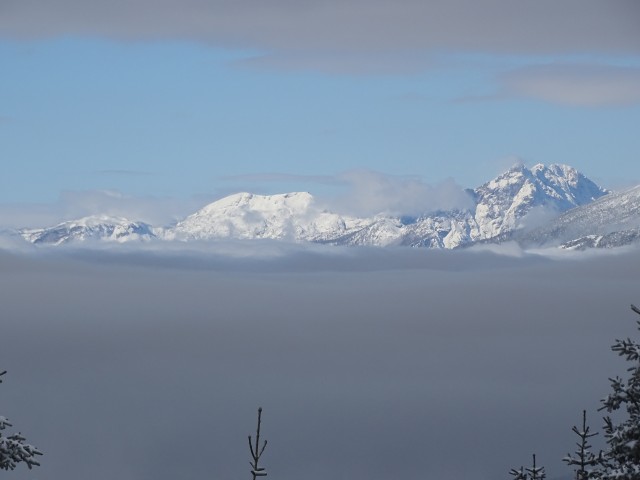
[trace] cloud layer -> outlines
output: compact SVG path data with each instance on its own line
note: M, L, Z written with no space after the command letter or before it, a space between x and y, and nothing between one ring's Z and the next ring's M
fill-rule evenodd
M374 69L413 70L431 63L430 53L455 51L530 54L597 53L636 54L640 52L640 36L637 27L640 16L640 5L632 0L619 0L607 3L594 0L515 2L504 0L477 1L469 0L405 0L397 2L355 0L347 2L333 0L320 2L279 0L266 3L253 0L231 1L169 0L157 1L143 0L103 2L97 1L65 0L54 3L38 0L4 1L0 18L0 34L6 38L38 38L72 35L86 35L128 40L159 40L172 39L193 40L223 47L257 50L261 54L248 62L275 68L310 68L324 70L345 70L351 62L351 71Z
M290 255L260 259L167 255L83 252L23 257L0 252L0 313L3 325L0 368L10 371L1 387L2 412L46 454L37 474L53 480L110 479L241 478L248 475L246 436L254 431L257 406L264 407L263 432L269 443L263 459L270 475L280 479L369 478L437 478L444 480L505 477L509 468L528 462L533 451L552 476L572 476L559 459L574 445L570 427L578 422L581 409L588 408L593 426L601 424L594 408L608 391L607 377L623 373L625 363L608 350L613 338L633 334L635 315L627 309L640 290L638 252L620 256L593 257L580 262L554 262L534 257L502 257L486 252L431 252L408 250L341 249L328 251L297 251ZM21 469L11 473L16 480L32 478L34 473Z

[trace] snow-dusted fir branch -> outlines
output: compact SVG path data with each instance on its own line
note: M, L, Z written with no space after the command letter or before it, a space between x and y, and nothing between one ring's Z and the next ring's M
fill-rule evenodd
M255 443L255 447L252 443L252 436L248 436L250 451L252 459L250 463L252 468L251 473L254 480L258 477L266 476L267 474L264 467L259 467L259 461L267 445L267 440L264 440L262 447L260 449L260 440L261 418L262 410L261 406L258 410L258 419Z
M571 430L579 437L579 441L576 443L577 449L573 455L569 454L562 460L570 466L575 466L576 480L584 480L598 478L599 474L597 468L601 465L603 460L601 451L597 456L591 450L592 446L589 443L589 438L596 436L599 433L591 433L590 428L586 423L586 410L583 410L583 416L582 429L575 426Z
M532 467L524 469L529 475L529 479L534 480L544 480L546 477L546 473L544 467L540 467L536 466L536 456L537 455L533 454L533 462Z
M630 376L626 380L619 377L610 378L612 392L602 400L602 405L600 409L612 413L622 409L626 414L626 418L617 424L610 416L605 417L604 433L607 444L600 476L603 480L638 480L640 476L640 344L628 338L624 340L617 340L611 348L615 352L633 364L627 370ZM640 315L640 309L631 304L631 310Z
M19 463L25 463L29 469L41 465L36 461L36 457L43 454L37 448L29 444L25 443L26 439L20 433L4 436L3 431L13 426L6 417L0 415L0 470L12 470L16 468ZM2 376L7 373L3 370L0 374L0 383L2 383Z
M527 468L521 466L520 469L511 469L509 474L513 476L513 480L544 480L546 477L546 473L544 467L536 466L536 456L537 455L533 454L533 462L532 466Z
M512 468L509 472L509 474L513 476L513 480L527 480L527 474L525 471L523 466L521 466L519 470L514 468Z

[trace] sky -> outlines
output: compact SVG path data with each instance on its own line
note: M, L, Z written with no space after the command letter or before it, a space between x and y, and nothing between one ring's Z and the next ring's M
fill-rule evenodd
M30 472L23 465L7 476L17 480L40 478L59 480L249 478L247 435L255 433L257 407L263 407L262 436L269 441L262 461L271 479L371 479L489 480L508 477L509 468L529 465L534 452L551 480L574 478L561 459L575 447L571 427L580 422L583 408L594 431L603 426L599 400L610 392L608 377L625 375L626 362L609 350L615 338L637 337L636 316L628 306L638 302L640 257L635 250L557 259L527 255L504 255L489 251L428 251L423 249L301 248L278 253L278 242L269 255L244 255L251 247L236 243L237 254L138 250L61 250L25 255L0 251L0 316L2 323L0 370L8 370L0 386L1 412L43 453L42 466ZM602 447L602 436L591 439L596 448Z
M116 200L140 220L173 220L231 192L246 191L265 194L304 190L313 194L340 195L365 185L371 178L418 182L434 190L448 182L463 188L481 185L516 162L572 165L608 189L640 183L640 134L640 4L634 0L582 0L518 2L504 0L386 1L193 0L61 1L3 0L0 4L0 150L0 213L23 218L28 226L106 209Z

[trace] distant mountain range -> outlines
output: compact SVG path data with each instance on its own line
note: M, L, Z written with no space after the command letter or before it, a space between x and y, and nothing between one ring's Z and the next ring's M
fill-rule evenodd
M608 248L640 242L640 186L620 193L612 193L597 185L572 167L561 165L546 166L539 164L530 169L522 165L516 165L494 179L472 190L467 190L472 208L430 212L426 205L424 215L407 217L380 214L370 217L355 217L319 208L311 193L301 192L265 196L248 193L238 193L209 204L173 225L160 227L123 218L97 215L45 228L18 230L19 236L34 244L64 244L82 242L176 241L181 242L227 239L269 239L337 245L402 246L455 249L481 243L497 243L515 241L528 248L556 246L567 249Z

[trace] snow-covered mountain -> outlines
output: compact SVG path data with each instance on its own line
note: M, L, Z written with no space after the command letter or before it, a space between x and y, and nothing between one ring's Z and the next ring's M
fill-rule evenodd
M121 217L113 217L105 215L95 215L76 220L64 222L52 227L36 229L21 229L20 233L24 239L34 244L53 244L58 245L76 241L107 241L123 243L128 241L149 240L156 236L151 226L142 222L133 222Z
M516 238L524 245L530 246L559 245L567 249L608 248L626 245L638 241L640 234L640 185L624 191L608 195L588 204L567 211L544 225Z
M429 212L417 217L397 217L382 214L370 217L357 217L324 210L309 193L299 192L266 196L247 193L234 194L207 205L174 225L163 228L154 228L144 222L134 222L121 218L96 216L61 224L51 228L22 230L21 235L30 242L60 244L74 241L101 240L121 242L134 240L201 241L220 239L269 239L342 245L365 245L378 246L399 245L433 248L455 248L480 242L502 241L507 238L525 239L524 231L531 231L532 225L567 212L573 212L605 195L598 205L610 205L604 200L610 198L613 206L627 197L613 196L573 168L563 165L546 166L539 164L529 169L522 165L516 165L496 178L469 192L473 207L462 210ZM565 223L579 222L580 216L572 217L567 213L561 217ZM639 213L632 209L629 214L633 219ZM582 228L582 236L594 234ZM577 240L580 234L567 239ZM555 235L553 228L547 235ZM530 243L533 237L526 237Z
M320 209L315 204L314 198L307 192L292 193L265 196L248 193L240 193L229 196L208 205L166 230L163 238L173 240L207 240L223 238L254 239L273 239L299 241L324 241L360 228L372 221L343 216Z
M477 203L475 219L479 229L478 239L486 239L495 237L522 226L521 221L534 209L544 209L547 213L558 214L578 206L585 205L608 193L575 169L565 165L551 165L547 167L542 164L538 164L529 169L522 165L515 166L493 180L476 189Z
M338 244L363 245L379 245L382 230L385 244L393 244L435 248L455 248L479 241L496 238L513 231L532 221L531 215L551 217L574 207L587 204L608 193L600 187L573 168L565 165L552 165L548 167L538 163L531 170L522 165L516 165L496 178L470 192L475 201L475 209L431 213L423 216L410 223L404 223L399 219L380 219L356 232L349 232L333 241Z

